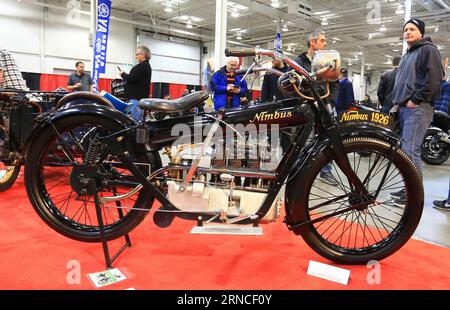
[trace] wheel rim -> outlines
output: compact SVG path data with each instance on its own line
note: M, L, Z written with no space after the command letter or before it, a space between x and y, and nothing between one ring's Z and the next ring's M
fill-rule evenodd
M341 253L350 254L367 254L377 250L393 240L401 232L408 204L408 195L406 195L405 207L394 206L394 198L390 198L390 193L399 191L405 187L405 181L401 172L384 154L368 150L358 150L348 154L351 166L360 179L365 181L365 186L369 193L375 197L375 202L360 210L355 209L333 216L337 212L343 211L351 205L352 191L345 176L334 161L331 162L331 173L338 186L329 185L318 179L314 180L309 194L308 213L310 220L317 220L325 216L329 217L313 224L313 230L317 237L333 249ZM369 157L361 157L356 153L363 151L370 153Z
M445 156L445 151L444 145L435 140L433 136L428 136L424 139L423 148L424 152L426 156L433 159L437 159L442 157Z

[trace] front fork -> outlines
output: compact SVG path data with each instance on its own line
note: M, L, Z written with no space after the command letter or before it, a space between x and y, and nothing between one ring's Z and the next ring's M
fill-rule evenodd
M344 149L341 137L338 129L338 125L331 115L328 111L325 104L319 95L317 90L311 84L310 89L314 97L317 101L320 114L322 119L322 123L325 129L325 131L329 137L333 148L334 159L339 167L345 175L349 181L350 187L354 189L359 196L368 198L369 194L363 183L356 174L352 168L350 162L346 153Z

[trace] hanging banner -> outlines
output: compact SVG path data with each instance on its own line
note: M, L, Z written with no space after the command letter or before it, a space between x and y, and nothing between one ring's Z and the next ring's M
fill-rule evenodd
M111 5L111 0L98 0L97 13L97 22L95 40L93 48L94 49L92 77L93 83L93 87L94 91L98 91L98 83L99 77L101 73L105 73L106 65L106 59L108 36L110 19Z
M281 34L279 33L277 33L276 38L274 42L274 49L277 51L281 51L282 49L282 45Z

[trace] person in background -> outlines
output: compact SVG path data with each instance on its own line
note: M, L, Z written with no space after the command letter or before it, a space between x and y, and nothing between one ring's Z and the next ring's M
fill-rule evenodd
M8 89L15 90L28 91L29 90L24 79L23 78L18 66L15 60L9 51L5 49L0 49L0 89Z
M282 91L278 87L278 83L279 75L272 73L265 75L261 90L261 98L262 102L270 102L278 100L282 100L286 98L285 97ZM288 71L288 66L281 60L273 58L272 61L272 68L276 69L284 73Z
M445 200L437 200L433 201L433 207L434 207L441 210L450 211L450 180L449 178L449 183L448 198Z
M151 54L150 49L146 46L139 46L136 51L136 59L138 63L132 68L128 74L121 70L120 71L121 76L126 83L126 92L129 99L130 106L129 111L134 120L138 121L143 119L143 110L138 107L139 100L149 97L151 83L152 69L149 61L151 58Z
M359 103L362 103L360 104L366 107L374 109L376 108L376 104L371 100L370 95L366 94L365 95L364 100L363 100Z
M400 126L402 133L402 150L411 157L419 172L422 174L421 147L426 132L432 120L434 112L433 102L439 98L440 94L440 86L444 76L444 72L441 60L441 56L437 47L432 43L430 38L424 38L425 28L425 23L419 19L411 19L404 24L403 29L403 36L408 46L407 51L402 58L397 71L395 84L393 94L393 102L395 107L399 110ZM391 193L391 197L394 199L393 204L399 207L403 207L406 202L406 195L405 188L397 192Z
M388 72L381 76L377 91L377 95L379 103L382 107L381 112L385 114L389 114L389 111L392 109L393 105L392 101L393 97L393 92L397 70L401 57L393 57L393 67L394 69Z
M265 74L261 90L261 102L264 103L269 102L286 99L284 94L278 87L278 83L279 75L273 73ZM279 137L281 147L284 155L291 143L289 132L291 131L286 129L281 131ZM281 60L274 58L272 60L272 68L276 69L284 73L288 71L289 67ZM272 142L272 138L270 134L268 136L268 143L271 144Z
M340 78L339 76L340 83L340 87L338 95L336 102L336 111L338 115L343 112L345 112L348 108L348 106L355 102L354 95L353 86L349 79L348 78L348 73L347 69L343 68L340 71Z
M434 107L436 111L441 111L446 113L450 116L450 109L449 111L450 105L450 83L444 79L441 84L440 98L439 99L434 101Z
M227 64L214 74L211 81L210 87L214 94L213 98L215 111L224 108L234 108L240 106L240 98L246 95L247 89L247 82L240 76L235 76L234 73L239 65L239 58L235 57L229 57L227 60Z
M83 62L79 61L75 63L76 71L69 75L68 81L67 84L67 89L73 91L73 92L84 91L88 91L92 92L93 90L93 81L91 77L88 73L85 72L85 66Z

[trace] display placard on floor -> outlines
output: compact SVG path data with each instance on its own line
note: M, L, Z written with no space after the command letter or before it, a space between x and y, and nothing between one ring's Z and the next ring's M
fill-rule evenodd
M90 280L96 288L100 288L109 285L122 281L126 280L127 278L119 269L115 268L116 269L107 270L95 273L88 274L88 276Z
M310 261L308 269L307 274L327 280L347 285L350 275L350 270L348 270L321 263L313 261Z

